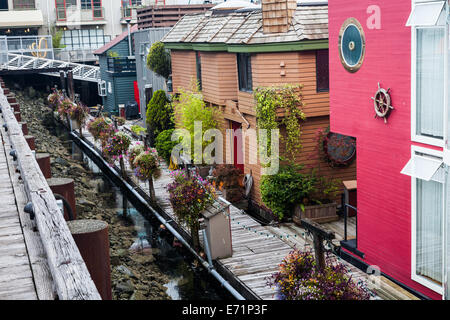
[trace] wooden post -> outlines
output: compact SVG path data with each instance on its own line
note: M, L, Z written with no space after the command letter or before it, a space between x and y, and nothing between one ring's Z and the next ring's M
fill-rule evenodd
M73 220L67 222L70 231L93 280L103 300L112 300L111 282L110 261L109 248L108 227L108 223L98 220Z
M22 131L23 135L28 135L29 132L28 131L27 122L19 122L19 126L21 126Z
M21 122L21 113L19 112L14 112L14 115L17 121L17 122Z
M66 85L65 72L62 70L60 70L60 76L61 90L66 90Z
M72 209L74 219L76 219L76 206L74 186L74 180L70 178L51 178L46 180L48 184L53 193L59 194L65 198L69 203ZM66 221L69 218L67 210L65 208L64 213L64 217Z
M28 135L24 136L31 150L35 150L35 137L31 135Z
M48 153L37 153L36 156L36 160L43 174L46 179L50 179L52 177L51 170L50 154Z
M74 85L73 76L73 71L71 70L70 69L67 73L68 90L68 94L71 100L74 101L75 99Z
M322 269L326 266L325 261L325 257L323 245L323 240L331 240L335 238L334 233L328 230L324 227L317 223L309 219L301 219L301 226L311 232L313 236L314 246L315 258L317 266Z

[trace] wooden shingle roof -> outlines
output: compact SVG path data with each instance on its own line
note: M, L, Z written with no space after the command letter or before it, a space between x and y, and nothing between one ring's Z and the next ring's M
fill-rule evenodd
M205 13L202 13L184 16L165 36L162 40L165 43L190 43L231 44L264 44L271 43L292 42L306 40L319 40L328 39L328 4L307 6L306 5L298 6L294 15L288 32L284 33L266 34L263 33L262 19L262 13L261 9L257 9L247 10L243 9L230 12L223 12L210 10Z

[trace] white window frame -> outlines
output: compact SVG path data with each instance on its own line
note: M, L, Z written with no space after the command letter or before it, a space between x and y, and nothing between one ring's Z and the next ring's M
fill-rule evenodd
M444 26L411 26L411 140L417 142L430 145L444 148L445 144L444 142L447 137L447 131L448 123L446 115L448 114L448 55L445 55L444 66L445 71L444 82L444 103L443 122L444 120L443 129L443 139L434 138L418 134L417 131L417 123L416 84L417 86L416 75L417 42L416 38L417 34L416 30L419 28L421 29L432 28L441 28L445 29L445 41L444 46L448 49L449 41L449 32L448 23ZM418 3L426 3L426 1L416 1L412 0L412 6ZM450 161L450 150L449 152L449 156L444 157ZM448 10L448 1L444 10ZM427 1L430 2L438 2L436 1Z
M418 275L416 271L416 239L417 207L417 191L416 182L417 178L411 177L411 250L411 279L416 282L432 290L441 295L444 295L444 286L445 280L443 279L441 286L425 277ZM443 152L441 151L413 145L411 147L411 157L415 156L417 152L436 157L443 158ZM442 257L445 258L445 248L444 244L445 238L444 231L445 227L445 223L442 223ZM445 186L443 183L443 209L445 206ZM442 274L445 275L444 264L444 260L443 258L442 269ZM444 209L443 216L445 216L445 209Z

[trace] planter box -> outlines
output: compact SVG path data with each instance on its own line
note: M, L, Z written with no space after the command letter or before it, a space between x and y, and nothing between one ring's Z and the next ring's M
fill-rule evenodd
M337 210L337 203L332 203L328 204L310 206L306 206L304 211L301 210L300 205L297 205L294 210L293 221L300 226L302 218L307 218L318 223L322 223L334 221L338 221L339 217L336 212Z

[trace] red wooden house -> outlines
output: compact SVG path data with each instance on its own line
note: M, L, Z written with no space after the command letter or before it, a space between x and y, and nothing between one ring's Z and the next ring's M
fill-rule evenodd
M329 2L330 118L332 131L357 138L357 239L343 244L345 254L361 264L378 266L382 272L404 286L433 299L448 299L450 291L446 281L450 270L450 193L448 172L449 156L449 63L449 1L423 0L381 0L377 1L359 0L337 0Z

